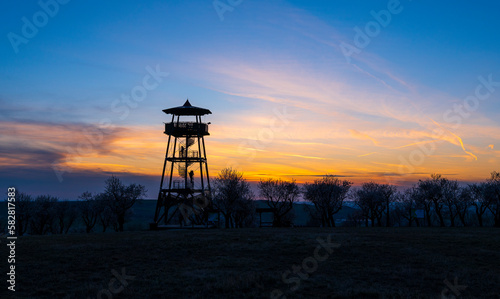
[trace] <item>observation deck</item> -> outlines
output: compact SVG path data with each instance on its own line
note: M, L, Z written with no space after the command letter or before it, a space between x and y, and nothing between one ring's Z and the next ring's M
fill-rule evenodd
M169 123L165 123L165 129L164 134L171 135L175 137L198 136L200 137L210 135L208 131L208 124L199 122L173 122Z

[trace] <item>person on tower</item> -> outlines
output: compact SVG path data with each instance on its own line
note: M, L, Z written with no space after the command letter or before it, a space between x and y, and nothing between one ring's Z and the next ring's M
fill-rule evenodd
M194 172L192 169L189 173L190 180L191 182L191 186L194 186Z

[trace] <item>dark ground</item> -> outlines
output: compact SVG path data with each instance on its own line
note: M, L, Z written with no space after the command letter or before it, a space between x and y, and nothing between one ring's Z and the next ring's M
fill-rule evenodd
M235 230L183 230L31 236L20 237L17 241L16 298L234 298L269 298L274 289L275 294L282 292L289 298L452 298L500 298L500 230L493 228L296 228L287 229L259 228ZM332 248L330 253L324 249L315 252L320 237L326 243L330 234L332 243L340 243L340 248ZM293 273L295 265L303 265L312 273L306 278L304 269L299 269L303 278ZM7 248L2 237L1 256L6 266ZM2 294L12 295L6 292L5 273ZM122 273L135 279L121 278ZM290 285L282 280L283 273ZM467 287L457 289L454 285Z

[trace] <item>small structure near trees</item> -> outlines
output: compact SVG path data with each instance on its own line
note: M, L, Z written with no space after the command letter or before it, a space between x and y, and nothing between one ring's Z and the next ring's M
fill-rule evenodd
M262 219L262 212L269 212L273 213L273 219L272 226L277 227L288 227L292 225L294 217L293 210L293 205L298 201L300 194L300 189L296 182L293 180L289 182L281 180L267 179L269 180L261 180L258 186L260 191L260 195L266 202L270 209L265 210L261 209L257 211L260 215L260 219Z

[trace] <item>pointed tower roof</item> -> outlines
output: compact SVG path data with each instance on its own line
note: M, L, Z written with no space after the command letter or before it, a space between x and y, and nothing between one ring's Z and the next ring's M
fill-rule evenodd
M190 103L188 99L187 99L183 106L176 107L165 109L162 111L167 114L180 115L202 115L211 114L211 111L207 109L193 106Z

